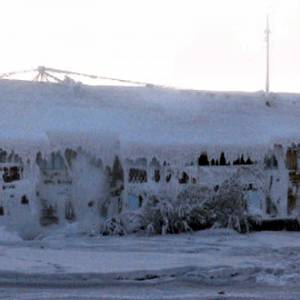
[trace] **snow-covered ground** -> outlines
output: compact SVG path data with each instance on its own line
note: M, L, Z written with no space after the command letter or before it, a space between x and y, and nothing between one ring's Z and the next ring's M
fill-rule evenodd
M0 299L151 299L300 299L300 232L266 232L243 235L227 230L207 230L196 233L180 235L156 236L96 237L73 236L58 232L40 240L22 241L17 236L1 231L0 254Z

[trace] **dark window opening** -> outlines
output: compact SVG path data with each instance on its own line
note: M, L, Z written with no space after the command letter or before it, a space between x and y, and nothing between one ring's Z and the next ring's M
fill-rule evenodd
M166 177L166 182L170 182L172 175L170 174L169 173Z
M147 182L147 171L145 170L143 170L132 168L129 171L129 182L137 182L142 183Z
M246 161L247 166L248 165L252 165L253 163L253 162L249 156Z
M21 204L24 205L28 205L29 204L29 200L26 195L23 195L21 198Z
M225 166L227 164L224 152L222 152L220 156L220 166Z
M240 165L240 159L239 158L233 161L233 165Z
M274 154L272 157L272 164L274 168L277 168L278 166L278 162Z
M4 214L4 209L1 205L0 210L0 216L3 216Z
M245 165L245 162L243 154L241 156L240 163L241 165Z
M143 182L147 182L147 171L145 170L141 170L140 173L140 182L143 183Z
M253 162L249 156L246 161L244 158L244 157L243 153L240 157L233 161L233 165L252 165L253 163Z
M217 192L219 189L219 185L215 185L214 187L214 191Z
M187 173L185 172L183 172L181 178L180 177L179 181L180 184L184 184L188 183L189 177Z
M207 153L202 153L199 158L198 161L198 165L201 166L208 166L209 164L208 156Z
M298 160L297 155L298 157L297 150L290 148L287 150L286 159L286 164L288 169L291 170L297 170L298 168ZM273 157L275 157L274 154Z
M129 171L128 180L129 182L133 182L134 178L134 169L130 169Z
M88 207L93 207L94 206L94 202L92 201L91 200L88 204Z
M139 194L138 199L139 207L142 207L143 203L143 197L140 195Z
M21 176L19 167L18 167L14 166L16 167L11 167L9 168L5 167L4 169L3 178L4 182L8 183L11 182L15 181L20 180Z
M159 182L160 180L160 170L155 170L154 173L154 178L155 182Z

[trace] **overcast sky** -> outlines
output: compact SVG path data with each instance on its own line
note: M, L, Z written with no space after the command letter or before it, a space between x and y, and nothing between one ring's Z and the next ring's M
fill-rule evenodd
M271 37L271 91L281 91L300 92L300 0L77 0L2 0L0 4L0 21L1 39L0 72L10 71L44 65L52 67L96 74L198 89L219 90L262 90L265 85L265 48L264 33L266 13L270 13Z

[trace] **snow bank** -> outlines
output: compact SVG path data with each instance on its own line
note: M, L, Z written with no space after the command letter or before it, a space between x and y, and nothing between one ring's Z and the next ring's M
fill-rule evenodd
M101 149L101 142L106 143L108 136L117 138L121 145L124 156L151 157L154 152L161 158L180 160L184 157L195 157L201 150L217 155L222 151L229 155L235 156L246 151L253 156L260 154L275 143L287 143L300 141L299 121L300 111L300 94L271 94L272 107L265 105L266 99L264 92L247 93L237 92L214 92L167 89L152 87L81 86L75 89L61 84L0 80L0 103L3 113L0 123L2 129L0 139L7 146L5 138L15 139L15 144L19 147L20 136L23 144L29 143L47 146L49 142L54 148L56 142L62 143L55 133L67 133L62 137L72 136L72 144L75 136L85 145L95 150ZM87 134L92 138L86 139Z
M4 226L0 226L0 242L15 242L22 241L22 239L18 234L17 232L10 230L9 230Z

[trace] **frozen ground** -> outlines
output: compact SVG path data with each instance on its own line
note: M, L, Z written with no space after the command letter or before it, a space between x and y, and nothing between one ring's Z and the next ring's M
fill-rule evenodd
M214 299L300 299L300 233L284 232L266 232L247 235L241 235L225 230L208 230L197 233L181 235L146 237L84 237L66 236L62 233L39 240L31 241L22 241L18 238L1 232L0 253L0 299L95 299Z

